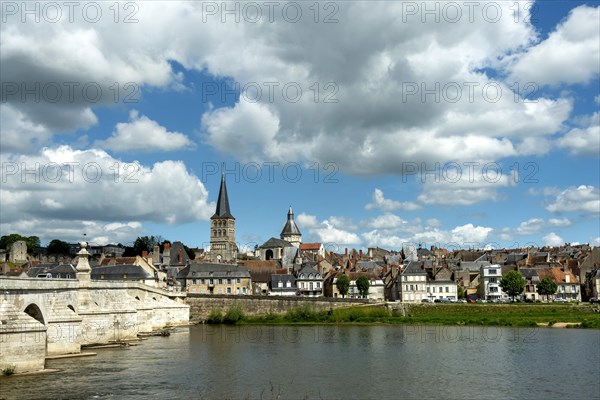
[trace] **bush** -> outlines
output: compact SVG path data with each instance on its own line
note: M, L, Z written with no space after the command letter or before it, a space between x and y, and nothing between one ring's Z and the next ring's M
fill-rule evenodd
M223 323L228 324L235 324L238 322L242 321L244 318L244 314L242 309L240 305L239 304L235 304L229 309L223 319Z
M213 309L207 319L206 322L210 324L219 324L223 323L223 316L221 310L217 309Z
M5 367L2 371L2 375L7 376L13 375L14 374L16 369L14 365L13 366L9 366Z

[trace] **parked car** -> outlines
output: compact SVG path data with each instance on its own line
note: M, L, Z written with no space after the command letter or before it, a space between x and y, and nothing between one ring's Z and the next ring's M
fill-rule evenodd
M555 301L554 302L564 303L569 302L566 299L562 298L557 298L553 300Z
M536 301L532 298L526 298L524 301L527 303L533 303Z
M590 298L590 303L592 304L596 303L600 303L600 299L596 298Z
M441 301L441 299L437 298L435 299L434 300L435 303L440 303Z
M422 299L422 303L428 303L431 301L429 299L425 298L426 299Z
M465 299L460 299L456 301L459 303L467 303L467 300Z
M470 298L469 297L466 301L469 303L476 303L476 299Z
M450 303L452 302L451 299L447 298L443 298L439 300L443 303Z

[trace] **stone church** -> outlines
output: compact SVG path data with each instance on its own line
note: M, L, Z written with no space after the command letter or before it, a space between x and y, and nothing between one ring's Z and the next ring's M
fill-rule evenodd
M231 213L229 203L225 178L223 173L215 213L211 218L210 247L210 260L213 262L226 262L237 260L238 248L235 239L235 219Z

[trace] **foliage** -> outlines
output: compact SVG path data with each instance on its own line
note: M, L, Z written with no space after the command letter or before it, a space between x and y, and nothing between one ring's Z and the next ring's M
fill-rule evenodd
M359 277L356 281L356 286L359 291L359 292L362 297L366 297L369 293L369 289L370 285L369 279L365 276L364 275Z
M0 238L0 249L5 249L8 251L10 251L12 244L17 241L21 240L25 241L28 249L37 248L35 247L40 247L40 240L38 236L31 236L27 237L19 235L20 234L12 233L14 234L4 235Z
M541 295L545 295L547 299L549 295L554 295L556 292L558 287L556 283L552 280L550 278L546 277L541 280L537 285L536 289L538 294Z
M9 366L5 367L2 371L2 375L7 376L13 375L15 372L16 368L13 364L13 366Z
M336 288L344 298L346 294L347 294L350 286L350 280L348 276L346 275L342 275L336 279Z
M217 309L213 309L209 315L206 321L207 323L212 324L221 324L223 321L223 316L221 310Z
M190 260L194 260L196 255L194 251L187 246L185 245L183 245L184 250L185 250L187 255Z
M499 284L503 291L513 298L513 301L515 296L519 295L524 292L526 282L525 280L518 271L513 270L509 272L501 278Z
M464 288L462 286L458 285L458 291L457 293L458 299L464 299L466 297L466 293Z
M244 318L244 313L240 305L238 304L234 304L227 312L224 317L223 319L223 323L228 324L235 324L242 321Z
M144 236L142 237L138 237L135 241L133 247L135 255L141 255L145 251L149 252L152 251L154 245L159 243L156 237L152 236Z
M69 255L70 253L70 247L68 243L61 240L55 239L51 241L50 242L47 247L47 253L50 255Z

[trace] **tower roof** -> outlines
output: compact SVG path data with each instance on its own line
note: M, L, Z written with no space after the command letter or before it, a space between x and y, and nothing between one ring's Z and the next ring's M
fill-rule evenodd
M289 235L301 235L299 229L295 223L294 219L294 215L291 207L290 206L288 213L288 217L285 225L281 233L281 237Z
M217 203L215 214L210 219L219 218L227 218L236 219L231 215L229 204L227 191L225 179L225 175L223 173L222 176L220 188Z

